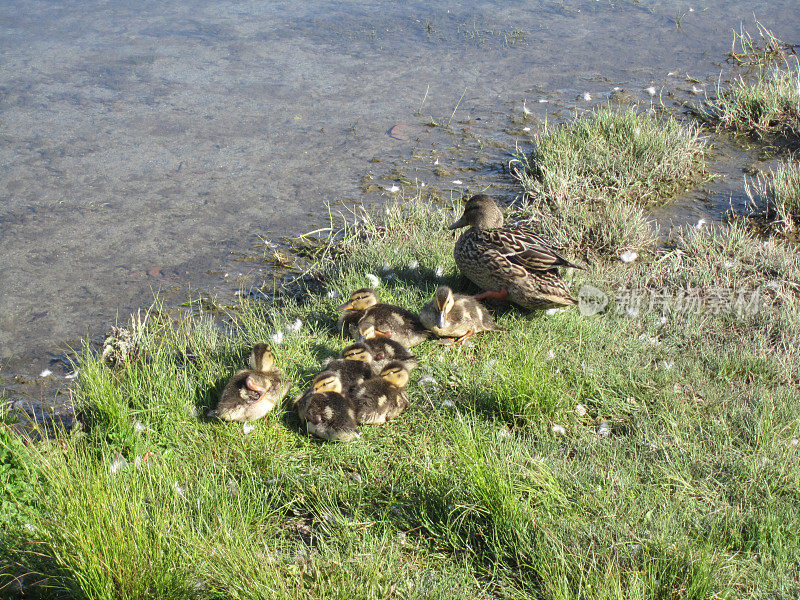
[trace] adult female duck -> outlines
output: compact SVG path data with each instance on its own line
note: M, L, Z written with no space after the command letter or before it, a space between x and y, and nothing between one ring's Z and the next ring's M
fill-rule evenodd
M470 226L459 238L454 247L455 262L465 276L486 291L475 298L506 299L524 308L536 310L573 305L578 303L558 274L558 267L581 268L560 255L546 240L520 225L504 225L503 214L497 205L489 196L481 194L471 197L466 204L462 217L448 228L453 229Z

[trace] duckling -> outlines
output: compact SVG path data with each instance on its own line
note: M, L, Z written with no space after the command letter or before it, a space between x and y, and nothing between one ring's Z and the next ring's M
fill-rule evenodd
M372 356L366 346L354 344L346 348L342 352L342 358L330 361L324 368L317 378L330 374L334 374L339 377L346 392L374 376L374 372L371 365L372 360Z
M358 423L371 424L381 424L400 415L410 404L405 390L409 379L409 371L405 364L399 361L392 361L386 365L378 377L368 380L357 388L353 394L353 400L357 407L356 418Z
M354 402L342 393L342 381L337 375L333 374L322 374L316 378L310 391L296 400L295 405L299 416L305 423L307 432L326 440L348 442L360 436L357 426L356 417L356 406Z
M418 364L417 358L400 343L390 338L384 337L376 336L374 326L370 323L361 323L358 328L359 334L359 340L358 344L363 344L372 356L372 365L374 373L379 373L388 363L394 360L402 361L409 370L413 370ZM345 349L352 348L355 344Z
M250 369L238 371L231 379L222 391L217 406L209 415L217 417L221 420L243 422L259 419L269 412L286 394L291 384L279 368L274 366L274 357L267 344L257 343L250 354Z
M475 298L507 298L512 302L524 308L534 310L573 305L577 302L558 273L558 267L582 268L569 261L552 248L548 241L520 225L504 225L503 213L489 196L481 194L471 197L466 204L462 217L450 226L450 230L470 226L468 230L459 237L454 249L455 262L464 275L486 291Z
M424 306L420 313L420 319L423 325L439 337L448 338L458 338L454 343L462 343L476 333L484 331L499 331L500 329L486 309L473 297L453 293L452 289L446 286L442 286L437 289L433 299Z
M338 326L341 335L356 338L357 325L369 307L376 305L378 302L377 296L374 291L368 288L361 288L352 293L350 299L338 308L343 311L338 320Z
M347 323L351 323L356 313L351 311L357 311L361 314L357 323L373 324L376 335L390 338L400 343L408 349L430 338L430 332L424 329L416 316L409 311L400 307L379 302L376 294L372 289L363 288L353 293L349 302L339 308L345 311L340 320L340 327L346 316L348 320ZM351 336L356 333L351 330ZM351 312L350 317L346 314Z

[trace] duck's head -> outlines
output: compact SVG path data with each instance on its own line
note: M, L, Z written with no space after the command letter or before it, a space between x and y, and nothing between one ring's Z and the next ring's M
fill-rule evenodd
M367 346L363 343L355 343L343 349L340 356L345 360L361 361L367 363L371 363L373 357Z
M259 371L266 371L274 366L274 356L268 346L264 342L259 342L254 347L250 356L250 365L252 370Z
M321 373L313 380L312 387L314 393L320 393L329 392L342 393L342 383L338 374L334 373Z
M339 309L344 311L348 310L359 311L365 310L378 303L378 297L374 290L367 288L362 288L352 293L349 301L339 307Z
M380 377L391 385L398 388L404 388L408 384L409 378L409 370L401 361L392 361L384 367L380 374Z
M435 296L436 304L439 311L437 322L437 327L444 328L447 323L447 317L454 305L455 300L453 294L452 289L446 286L440 286L437 290Z
M480 229L491 229L501 227L504 221L503 213L492 198L484 194L472 196L467 202L461 218L448 228L452 230L467 226L471 226Z
M390 337L391 334L383 331L377 330L373 322L369 321L362 321L358 325L358 338L361 342L379 337L386 338Z

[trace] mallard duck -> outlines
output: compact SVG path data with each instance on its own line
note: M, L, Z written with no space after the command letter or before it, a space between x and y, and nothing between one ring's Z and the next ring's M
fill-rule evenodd
M504 217L498 206L489 196L481 194L470 198L460 219L450 226L451 230L467 226L472 226L458 238L454 250L455 262L464 275L486 291L475 298L506 298L521 307L534 310L573 305L578 303L558 274L558 267L581 268L560 255L546 240L520 225L504 225Z
M340 327L351 324L356 315L360 315L356 324L366 323L373 326L377 336L388 337L400 343L408 349L426 340L431 335L424 328L416 316L409 311L397 306L378 302L377 294L373 290L366 288L361 288L353 293L350 300L339 308L345 312L339 320ZM355 332L351 330L351 335L356 336Z
M462 343L476 333L484 331L496 331L500 330L488 311L473 297L453 293L452 289L446 286L441 286L437 290L432 300L424 305L420 313L420 320L424 326L438 336L444 338L458 338L454 343Z
M216 408L208 414L222 420L242 422L255 420L264 416L285 396L291 384L279 368L274 366L274 357L267 344L257 343L250 354L250 369L237 372L223 389Z
M345 348L344 352L358 344L362 344L370 353L372 357L372 367L374 372L379 373L390 362L397 360L402 362L410 371L417 366L418 362L415 356L400 343L390 338L377 336L373 323L365 323L359 324L358 333L360 342Z
M342 381L335 372L318 376L315 380L310 391L297 399L295 405L299 417L305 423L307 432L326 440L346 442L360 436L356 419L356 405L353 400L342 394Z
M381 372L379 377L372 378L356 388L352 396L357 408L356 417L358 423L371 424L381 424L397 416L409 406L408 396L405 391L409 378L409 370L401 361L392 361Z

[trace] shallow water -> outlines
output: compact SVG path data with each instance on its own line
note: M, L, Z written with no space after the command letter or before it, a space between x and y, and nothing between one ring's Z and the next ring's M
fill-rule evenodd
M687 76L698 79L705 90L728 68L723 60L742 21L754 31L753 15L787 42L800 40L800 4L796 0L754 1L536 1L514 6L501 2L347 2L112 2L4 2L0 8L0 183L0 370L35 377L46 367L61 376L67 368L57 364L61 350L102 333L117 318L151 302L155 290L176 302L199 290L229 294L246 281L259 281L270 266L260 261L241 261L241 255L263 251L262 238L276 240L328 225L325 201L381 199L381 194L362 197L362 175L398 158L423 155L456 163L470 159L446 158L460 139L423 123L473 120L456 128L464 140L495 139L495 155L501 158L520 136L522 100L537 118L567 118L571 110L606 102L616 85L636 100L652 101L645 88L654 85L665 104L698 99ZM658 219L692 219L744 203L740 165L753 157L728 148L718 163L727 176L682 200ZM483 162L471 170L437 183L457 194L480 178L498 178ZM400 140L388 133L397 123L410 125Z

